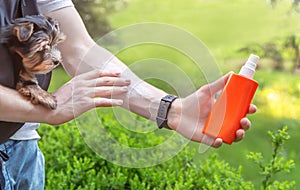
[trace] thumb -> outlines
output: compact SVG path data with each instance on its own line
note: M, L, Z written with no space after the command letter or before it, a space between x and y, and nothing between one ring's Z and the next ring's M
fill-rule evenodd
M222 77L213 82L209 84L208 85L209 88L212 94L214 94L223 89L225 86L229 78L232 74L234 72L230 72L228 73Z

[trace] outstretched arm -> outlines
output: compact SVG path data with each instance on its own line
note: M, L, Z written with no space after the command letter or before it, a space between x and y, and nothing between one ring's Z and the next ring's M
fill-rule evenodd
M74 7L67 7L45 14L48 16L56 18L60 23L61 29L67 36L67 40L61 44L60 48L62 52L64 61L64 67L70 75L75 76L79 73L97 69L102 69L122 73L121 77L128 80L131 80L131 84L128 88L129 92L118 97L124 101L123 107L148 119L155 120L160 100L167 93L143 81L130 71L126 65L105 49L97 45L90 37L78 13ZM191 95L185 98L176 100L171 107L168 116L168 125L173 129L177 131L186 137L192 140L205 143L216 147L222 145L222 140L208 137L206 142L203 142L204 136L201 131L204 123L213 103L214 93L224 87L229 75L227 75L215 82L204 86ZM248 129L251 125L249 120L245 118L241 121L242 130L237 131L237 140L240 140L244 134L244 129ZM251 105L249 113L254 113L256 108ZM211 92L210 88L216 89Z

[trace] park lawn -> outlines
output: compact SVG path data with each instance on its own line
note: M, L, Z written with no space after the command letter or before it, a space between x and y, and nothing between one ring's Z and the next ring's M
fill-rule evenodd
M194 35L204 42L220 62L226 57L232 54L233 50L250 43L258 43L268 41L274 38L281 37L293 33L299 33L299 15L295 15L288 17L284 16L290 6L279 2L277 10L272 10L264 1L258 0L254 0L250 3L246 0L238 0L234 1L228 0L215 0L211 1L205 0L166 0L162 1L158 0L147 1L141 0L130 0L126 9L111 16L109 20L114 29L118 29L140 23L160 23L173 25Z

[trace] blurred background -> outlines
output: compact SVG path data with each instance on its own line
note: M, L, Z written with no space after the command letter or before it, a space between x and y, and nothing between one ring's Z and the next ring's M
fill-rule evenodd
M300 189L300 146L298 145L300 137L300 50L300 9L299 0L195 0L150 0L74 0L75 5L85 22L87 29L96 41L106 34L115 29L142 22L156 22L174 25L194 35L204 43L211 52L223 74L232 71L238 72L240 68L251 52L261 57L257 71L254 77L259 83L259 87L253 101L258 107L257 113L248 117L252 122L252 127L247 133L243 141L230 146L224 145L218 149L210 149L204 153L198 153L199 144L195 143L190 143L185 151L176 158L169 161L176 163L175 159L187 158L185 165L189 163L199 171L204 163L213 165L217 162L206 163L208 159L214 160L216 155L219 164L228 165L246 182L253 184L254 189L259 189L263 179L260 168L247 159L246 155L250 152L261 152L266 162L272 158L273 147L267 131L276 131L284 126L288 126L288 132L291 138L287 141L280 153L283 158L295 160L295 168L288 173L278 173L272 177L273 181L277 180L290 182L295 180L296 184L292 189ZM155 187L148 184L156 183L141 174L141 170L129 169L116 166L107 162L91 152L81 139L74 122L73 121L56 128L44 125L39 129L42 136L40 144L45 154L47 167L47 189L53 189L58 181L64 189L133 189L135 184L140 184L139 189L155 189ZM160 47L153 45L136 46L121 52L117 56L128 65L137 60L151 57L165 59L177 64L190 76L196 87L200 87L206 82L198 71L188 66L191 61L177 54L166 47ZM69 78L60 67L54 73L54 78L51 85L51 91L55 90ZM183 183L182 188L164 181L165 185L156 188L157 189L211 189L216 189L208 186L187 185ZM165 166L156 166L151 169L147 169L149 176L155 176ZM173 90L158 81L149 80L149 82L169 92ZM174 181L180 181L180 174L176 174ZM196 178L191 181L198 181L202 176L192 175ZM240 186L236 186L231 189L248 189ZM122 138L129 144L127 137ZM112 122L107 125L119 125ZM105 115L102 121L106 121ZM285 189L278 187L273 189ZM175 172L171 169L169 173ZM188 172L185 177L188 178Z

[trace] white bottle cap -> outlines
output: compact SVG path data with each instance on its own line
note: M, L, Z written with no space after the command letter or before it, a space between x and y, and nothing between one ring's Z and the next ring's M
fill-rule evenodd
M239 73L239 74L244 76L248 78L253 78L257 64L258 60L259 60L259 56L257 56L253 54L252 53L246 62L241 69Z

